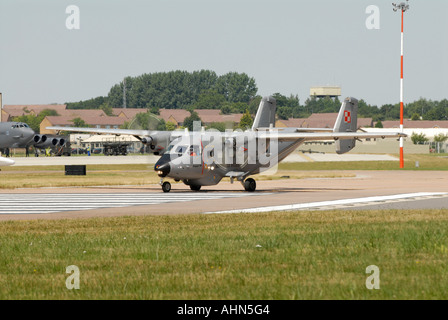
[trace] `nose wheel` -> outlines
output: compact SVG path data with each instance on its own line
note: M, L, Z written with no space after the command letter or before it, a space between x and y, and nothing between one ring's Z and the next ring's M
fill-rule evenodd
M168 193L166 192L170 192L171 188L171 186L170 182L166 181L164 182L163 182L161 186L162 186L162 188L163 192Z

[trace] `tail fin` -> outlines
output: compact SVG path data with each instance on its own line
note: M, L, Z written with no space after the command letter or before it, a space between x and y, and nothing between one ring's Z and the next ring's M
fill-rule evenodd
M255 119L253 124L252 129L263 128L268 128L272 125L273 128L275 125L276 102L275 98L270 96L269 97L265 97L261 100Z
M334 127L333 132L356 132L358 128L357 127L357 118L358 104L358 100L352 97L350 97L345 99L342 105L340 110ZM349 139L345 140L336 140L336 151L339 155L347 152L351 150L355 147L356 141L355 139Z

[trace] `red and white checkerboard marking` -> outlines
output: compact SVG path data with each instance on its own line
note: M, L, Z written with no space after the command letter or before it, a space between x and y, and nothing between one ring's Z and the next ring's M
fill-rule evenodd
M351 123L351 112L349 111L344 111L344 122L347 123Z

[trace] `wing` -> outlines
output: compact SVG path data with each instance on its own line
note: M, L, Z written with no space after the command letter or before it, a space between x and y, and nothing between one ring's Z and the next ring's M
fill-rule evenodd
M151 146L150 147L151 152L158 154L163 154L173 138L178 137L184 133L181 131L156 131L144 130L122 129L114 129L92 128L63 127L57 126L52 126L50 127L46 127L46 129L58 131L73 132L81 132L99 134L126 135L131 135L135 137L140 140L143 144Z
M396 132L383 132L379 133L377 132L373 133L367 132L291 132L287 133L279 132L259 132L257 137L264 139L276 139L279 141L292 141L302 139L306 141L327 140L350 140L355 139L355 140L371 138L395 138L406 137L407 135L402 133Z
M75 132L81 132L101 134L125 135L142 136L140 137L149 136L157 132L157 131L142 130L120 129L114 129L92 128L84 128L68 127L53 126L49 127L45 127L47 128L45 129L58 131Z

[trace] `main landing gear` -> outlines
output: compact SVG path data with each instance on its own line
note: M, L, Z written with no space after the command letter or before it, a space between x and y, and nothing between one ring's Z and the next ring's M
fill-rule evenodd
M254 179L250 178L249 178L244 181L243 185L246 191L250 192L254 192L256 188L256 182Z
M245 190L249 192L254 192L256 189L256 182L253 178L249 178L244 181L245 182L241 181L241 182L244 187ZM163 182L161 179L160 184L161 185L163 192L167 193L171 191L171 183L167 181ZM201 187L200 185L190 185L190 189L193 191L198 191L202 188Z
M201 189L201 185L190 185L190 189L193 191L199 191Z

